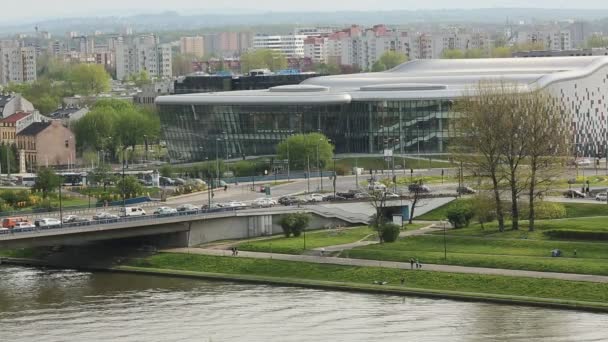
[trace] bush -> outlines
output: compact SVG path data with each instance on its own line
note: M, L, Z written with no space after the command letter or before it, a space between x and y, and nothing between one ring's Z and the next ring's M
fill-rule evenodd
M608 232L592 231L570 230L550 230L542 233L550 238L559 239L581 240L596 241L608 241Z
M546 219L557 219L566 217L567 213L566 208L563 204L555 202L548 202L542 201L535 204L535 219L539 220ZM525 219L529 219L529 202L524 203L520 204L520 212L521 218Z
M386 223L381 226L380 231L381 237L383 242L391 243L396 241L398 239L400 232L400 226L397 225L393 223Z
M455 227L453 228L459 228L468 227L472 218L474 217L474 212L471 206L467 204L461 204L449 209L447 212L447 218L450 223Z
M311 215L304 213L291 213L293 214L288 214L282 217L280 221L280 224L286 237L289 237L293 234L294 237L299 237L303 231L307 228L309 223L311 219Z

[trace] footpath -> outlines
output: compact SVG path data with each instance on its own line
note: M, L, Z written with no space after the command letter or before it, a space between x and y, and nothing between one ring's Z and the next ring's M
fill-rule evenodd
M608 283L608 276L547 272L486 268L431 264L424 264L421 271L427 271L459 273L508 276L553 279L602 283ZM237 257L280 260L324 264L329 264L351 266L376 267L404 269L411 269L410 263L346 258L331 257L327 256L295 255L257 252L239 251ZM199 248L177 248L164 250L163 252L189 254L198 254L203 255L232 257L232 251L228 250L209 249ZM326 247L327 252L330 247Z

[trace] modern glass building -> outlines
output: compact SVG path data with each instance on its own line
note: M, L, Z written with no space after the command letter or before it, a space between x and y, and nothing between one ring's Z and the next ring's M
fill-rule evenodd
M190 162L211 159L273 154L278 143L290 135L299 133L320 132L328 136L334 145L337 154L379 154L389 148L395 154L446 153L450 140L456 133L451 130L450 122L459 116L451 111L452 102L482 81L503 80L514 83L526 90L545 88L560 98L567 112L566 117L576 136L576 147L583 154L599 153L605 150L608 108L604 96L608 94L608 57L553 57L528 59L429 60L411 61L386 72L310 78L299 85L281 86L260 90L162 96L156 102L159 108L164 138L167 142L171 160L175 162Z

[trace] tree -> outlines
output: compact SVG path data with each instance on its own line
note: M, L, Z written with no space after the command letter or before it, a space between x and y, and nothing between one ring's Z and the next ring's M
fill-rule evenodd
M68 79L72 92L81 94L85 96L96 95L110 90L110 84L111 78L102 65L84 64L78 64L70 69Z
M299 237L303 231L307 228L311 219L310 214L304 213L293 213L282 216L280 223L286 237L289 237L293 234L294 237Z
M10 165L10 172L15 173L19 172L19 165L16 157L17 153L16 146L2 143L0 146L0 168L3 173L7 173L9 163Z
M284 55L278 52L268 49L259 49L242 54L240 59L241 63L241 72L246 73L253 69L269 69L274 71L286 69L288 64Z
M372 71L376 72L388 70L393 68L407 61L408 59L406 55L400 52L396 51L387 51L382 54L378 60L374 63L372 67Z
M190 54L174 53L172 59L172 67L174 76L181 76L189 74L193 72L193 63L196 59L196 57Z
M503 177L501 172L502 152L502 138L505 118L504 111L510 104L507 97L500 91L496 91L490 83L480 82L472 92L461 98L454 104L453 111L459 115L460 119L455 122L456 130L460 132L453 147L453 157L468 167L487 176L491 180L499 231L504 231L504 215L501 198L501 184Z
M99 185L103 185L104 193L107 189L107 186L116 181L117 177L112 173L111 167L107 164L99 164L96 168L91 171L88 176L91 183Z
M464 53L462 50L458 49L444 49L442 53L442 57L440 58L447 59L460 59L464 58Z
M134 198L143 193L143 187L136 177L132 176L127 176L119 179L116 185L116 189L122 194L124 193L125 199Z
M605 37L597 34L593 34L591 37L590 36L585 44L587 48L601 48L608 47L608 37Z
M391 222L388 222L383 224L380 230L381 231L382 239L383 242L391 243L396 241L397 240L399 236L401 231L400 226Z
M50 192L52 192L60 186L61 182L61 177L56 174L53 170L49 168L43 167L38 170L37 174L36 181L33 187L34 190L42 191L44 200L45 200Z
M342 70L341 69L339 65L334 63L315 63L313 66L313 70L318 73L321 74L326 74L333 75L340 74Z
M334 146L329 141L326 136L320 133L311 133L307 134L299 134L291 136L278 144L277 149L278 158L286 160L289 159L290 167L295 170L306 170L309 161L311 168L317 166L317 155L318 155L320 167L324 168L330 163L333 157Z
M137 87L144 87L142 86L150 84L153 82L151 81L149 73L145 70L143 70L139 73L133 74L128 77L129 81L134 83Z
M466 204L461 204L457 206L450 208L447 212L447 217L448 221L452 224L454 228L463 228L469 226L470 222L474 215L474 211L468 203Z
M491 195L483 192L479 192L473 200L472 207L474 213L474 217L476 218L482 229L485 229L484 224L490 222L494 221L496 218L496 206L494 200Z
M473 49L469 49L465 50L465 53L464 58L470 59L483 58L487 57L487 52L482 49L477 48Z
M500 47L496 47L491 50L490 57L495 58L509 58L513 55L511 49L505 46L498 46Z
M525 42L527 43L516 44L512 46L511 50L514 52L530 51L534 51L545 50L546 48L543 42Z

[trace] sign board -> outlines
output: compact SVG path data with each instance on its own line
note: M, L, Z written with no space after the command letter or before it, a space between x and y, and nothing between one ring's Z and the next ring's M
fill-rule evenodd
M402 208L402 217L404 221L409 220L410 216L409 205L404 205Z
M397 224L395 225L402 226L403 224L403 217L400 215L393 215L392 218L392 223Z
M392 157L393 155L393 150L391 149L385 149L384 152L384 157Z

